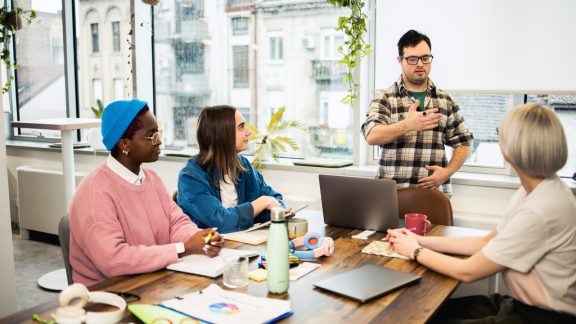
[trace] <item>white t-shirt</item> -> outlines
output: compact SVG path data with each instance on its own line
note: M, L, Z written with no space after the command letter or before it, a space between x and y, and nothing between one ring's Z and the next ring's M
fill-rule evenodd
M502 274L514 298L524 303L546 309L576 314L576 200L569 187L558 178L558 177L543 180L527 197L523 186L514 194L508 205L505 220L496 228L497 234L483 249L483 253L492 261L507 268Z
M227 176L225 176L226 183L222 179L220 182L220 191L222 204L224 208L234 207L238 205L238 194L234 183L229 180L231 179Z

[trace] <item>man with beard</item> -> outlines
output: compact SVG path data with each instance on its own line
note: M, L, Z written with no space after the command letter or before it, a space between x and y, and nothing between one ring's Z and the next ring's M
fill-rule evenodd
M425 35L414 30L409 30L398 41L398 61L402 69L401 77L385 91L376 90L366 120L362 127L362 131L368 144L381 146L382 152L380 159L378 177L395 180L399 188L408 187L418 187L430 189L439 189L451 197L450 176L462 166L468 155L473 139L472 134L466 129L460 109L453 98L447 93L437 88L429 77L433 58L430 39ZM452 158L448 164L444 148L445 144L454 148Z

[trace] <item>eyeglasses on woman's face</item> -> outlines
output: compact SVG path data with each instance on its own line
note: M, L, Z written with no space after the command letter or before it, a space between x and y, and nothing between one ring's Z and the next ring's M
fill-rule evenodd
M158 131L154 133L153 132L152 136L144 137L140 137L141 139L145 139L150 140L152 145L159 145L161 142L162 136L162 132L160 131Z

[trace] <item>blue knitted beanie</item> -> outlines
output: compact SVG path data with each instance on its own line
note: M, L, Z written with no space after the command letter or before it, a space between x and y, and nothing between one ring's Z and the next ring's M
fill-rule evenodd
M128 127L137 115L141 109L148 105L146 102L136 99L126 100L115 101L111 103L103 110L102 117L101 130L103 139L103 143L108 150L111 151L120 139Z

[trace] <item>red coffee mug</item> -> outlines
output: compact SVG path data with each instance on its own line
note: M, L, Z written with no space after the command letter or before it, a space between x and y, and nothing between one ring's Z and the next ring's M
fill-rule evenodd
M431 222L427 220L427 215L415 213L405 214L405 228L409 230L418 235L423 235L431 230Z

